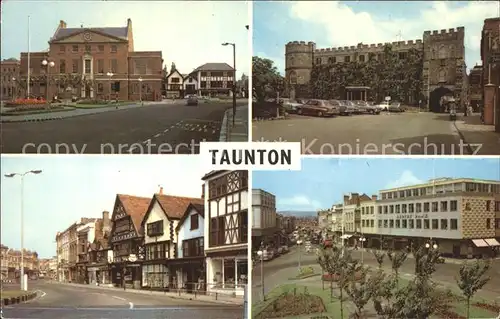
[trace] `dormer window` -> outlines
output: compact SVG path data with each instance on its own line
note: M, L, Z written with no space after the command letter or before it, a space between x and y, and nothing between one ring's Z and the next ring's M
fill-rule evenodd
M158 221L150 223L147 224L147 235L150 236L159 236L163 235L164 232L163 227L163 221L159 220L161 221Z

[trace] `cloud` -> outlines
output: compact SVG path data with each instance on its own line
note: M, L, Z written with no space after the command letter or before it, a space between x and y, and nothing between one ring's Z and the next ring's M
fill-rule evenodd
M296 195L296 196L289 198L278 199L278 206L282 209L305 210L316 210L322 207L321 203L319 201L313 200L303 195Z
M395 188L412 185L419 184L423 183L424 181L415 176L412 171L408 170L405 170L397 180L389 182L385 188L388 189Z

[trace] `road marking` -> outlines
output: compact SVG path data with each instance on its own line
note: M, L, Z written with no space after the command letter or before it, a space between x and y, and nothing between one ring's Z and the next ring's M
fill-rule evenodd
M129 302L129 309L133 309L134 306L132 302Z
M115 296L113 296L111 297L119 300L126 301L126 299L121 297Z
M169 131L169 129L165 129L164 132L165 133Z
M142 144L146 144L151 142L151 139L150 139L143 141Z
M154 138L156 138L160 136L162 134L159 133L155 135L154 134Z

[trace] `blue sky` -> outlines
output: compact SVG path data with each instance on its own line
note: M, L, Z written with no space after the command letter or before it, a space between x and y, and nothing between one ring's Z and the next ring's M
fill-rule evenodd
M466 67L471 68L480 60L480 40L484 18L499 17L500 5L498 1L351 1L304 1L292 2L282 1L278 2L256 1L253 8L253 50L255 55L275 60L280 72L284 72L284 56L285 44L291 41L313 41L320 48L356 45L361 42L367 44L397 41L399 33L402 41L421 39L424 31L455 28L459 26L465 26Z
M500 181L500 158L478 159L460 159L456 158L438 159L395 159L391 158L381 159L342 159L308 158L302 160L302 171L259 171L253 172L252 181L252 188L260 188L275 194L277 199L277 207L279 211L286 210L307 211L328 208L337 203L341 202L343 194L351 192L365 193L370 196L377 194L379 190L407 185L416 184L434 178L434 171L436 177L474 178Z
M13 57L19 58L21 52L27 52L28 16L31 15L31 51L42 51L48 48L48 40L55 32L60 20L66 21L68 27L126 27L128 17L132 19L135 51L162 51L164 62L170 71L171 62L175 62L177 69L184 73L188 73L202 64L210 62L225 62L233 66L232 48L220 46L225 42L236 43L238 78L241 74L240 71L248 74L251 61L251 52L248 44L250 35L245 26L249 24L249 4L243 1L199 1L186 3L182 1L106 1L13 1L2 1L1 55L2 59Z
M104 210L112 211L117 193L148 197L159 191L159 184L164 188L164 193L178 196L201 197L202 176L208 172L200 162L199 156L180 155L172 156L81 156L47 156L38 155L34 156L1 156L1 186L1 243L15 249L20 249L20 220L21 184L19 178L5 178L4 174L24 172L37 169L44 170L41 174L24 176L25 248L37 251L40 257L50 257L56 254L55 236L58 231L63 231L73 223L83 217L101 217Z

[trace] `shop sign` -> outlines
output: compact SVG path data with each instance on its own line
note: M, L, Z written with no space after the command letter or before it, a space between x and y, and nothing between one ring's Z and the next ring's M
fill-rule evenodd
M414 214L398 214L397 216L396 214L396 219L411 219L415 218L418 219L422 219L420 218L426 219L428 218L428 214L418 214L412 215Z

